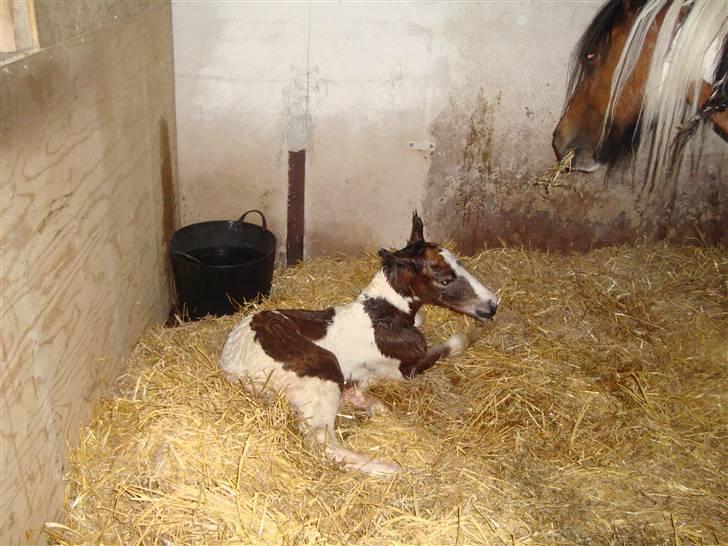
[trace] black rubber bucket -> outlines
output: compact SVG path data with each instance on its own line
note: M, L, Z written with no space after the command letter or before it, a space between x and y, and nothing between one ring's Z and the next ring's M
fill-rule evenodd
M265 216L259 210L249 210L236 221L211 221L193 224L176 231L171 240L170 249L176 292L175 310L184 320L195 320L208 315L220 316L233 313L243 304L257 299L270 293L275 258L276 238L267 228ZM252 212L260 214L262 226L245 222L246 216Z

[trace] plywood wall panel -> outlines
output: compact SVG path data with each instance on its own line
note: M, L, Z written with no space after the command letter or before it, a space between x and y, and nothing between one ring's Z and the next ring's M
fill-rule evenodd
M61 2L50 0L35 0L35 9L41 47L47 47L73 39L80 36L86 36L105 27L109 27L147 10L154 4L155 0L105 0L101 3L97 0L77 0Z
M58 517L64 495L62 478L67 442L73 444L93 402L106 390L146 324L164 319L169 303L162 219L164 215L163 162L172 177L176 174L174 133L167 133L167 159L161 154L160 127L174 117L174 98L171 68L171 12L168 4L159 4L155 9L84 37L45 50L9 67L2 74L2 98L0 216L2 355L2 403L1 442L2 494L0 544L20 542L28 526L37 528L48 518Z

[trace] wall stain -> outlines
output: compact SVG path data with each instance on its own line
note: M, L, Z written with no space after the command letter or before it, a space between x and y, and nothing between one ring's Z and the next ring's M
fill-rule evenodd
M474 171L481 177L492 174L490 168L492 152L494 107L489 104L481 91L475 111L470 118L470 130L467 137L463 154L463 170L468 173Z
M554 188L547 196L532 182L543 170L528 156L509 162L504 158L510 156L509 143L525 136L517 134L498 134L493 120L504 117L500 109L501 94L490 97L482 90L475 96L452 96L428 129L437 145L431 161L423 204L425 220L433 240L452 241L461 253L473 254L486 247L513 245L556 251L583 251L602 246L634 243L638 239L661 239L681 243L715 244L728 242L728 186L721 168L707 168L699 175L685 176L678 188L665 188L660 192L646 193L637 167L626 166L608 178L599 174L573 174L567 186Z
M494 108L500 101L500 95L496 101L496 105L490 105L481 90L477 100L475 110L468 121L470 126L463 154L463 160L460 177L464 182L458 192L459 207L463 212L463 226L460 236L460 244L464 252L471 254L475 252L480 243L478 234L488 230L481 220L481 215L486 206L487 198L487 183L492 177L493 128Z

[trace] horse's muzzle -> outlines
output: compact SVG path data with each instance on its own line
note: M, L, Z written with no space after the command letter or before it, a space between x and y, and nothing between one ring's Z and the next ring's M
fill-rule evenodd
M565 144L564 139L558 127L557 127L553 134L552 143L552 147L555 153L557 160L561 160L565 152Z
M567 143L563 137L561 132L558 127L553 134L552 144L557 160L561 161L568 151L573 150L575 155L571 161L571 168L577 171L588 172L588 173L596 171L602 164L594 158L594 152L591 146L585 144L584 140L578 139L572 139Z
M571 168L574 170L590 173L599 169L603 165L592 157L593 155L585 153L577 148L571 163Z

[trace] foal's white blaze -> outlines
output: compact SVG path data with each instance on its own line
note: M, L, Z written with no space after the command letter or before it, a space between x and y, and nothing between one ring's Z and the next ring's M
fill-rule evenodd
M459 264L454 256L447 249L443 249L439 252L443 258L455 273L459 277L465 278L471 286L477 297L485 302L493 302L498 303L498 299L495 294Z

